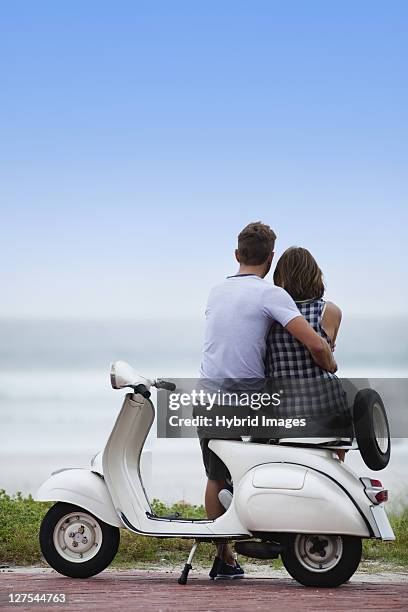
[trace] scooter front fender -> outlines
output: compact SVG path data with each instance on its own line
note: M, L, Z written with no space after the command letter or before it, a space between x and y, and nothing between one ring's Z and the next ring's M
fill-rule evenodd
M118 527L124 527L116 513L110 494L104 480L100 475L86 469L65 469L51 475L41 486L38 490L34 498L37 501L60 501L74 504L88 511L106 523Z

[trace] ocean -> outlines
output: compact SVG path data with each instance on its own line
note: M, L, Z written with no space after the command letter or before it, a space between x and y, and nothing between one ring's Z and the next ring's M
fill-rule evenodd
M94 454L103 448L122 403L124 392L112 390L109 375L110 362L120 359L127 361L141 374L148 377L171 377L184 378L197 376L200 359L203 328L203 321L159 320L11 320L1 319L0 324L0 428L1 436L0 459L0 487L10 492L33 493L52 470L64 467L86 467ZM336 356L340 376L375 378L408 378L408 318L389 321L376 318L346 318L337 342ZM142 470L149 496L158 498L168 503L181 500L197 503L203 502L205 480L198 441L193 439L156 439L154 425L148 439ZM407 467L408 461L408 439L396 438L393 442L391 463L383 472L376 474L390 490L390 504L397 508L408 503ZM363 475L370 475L356 450L347 455L347 464Z

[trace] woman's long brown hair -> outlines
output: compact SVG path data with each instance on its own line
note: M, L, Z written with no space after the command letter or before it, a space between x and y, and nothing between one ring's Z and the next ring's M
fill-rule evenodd
M307 249L300 247L289 247L283 254L278 261L274 273L274 283L287 291L295 301L299 301L322 298L325 289L322 272L315 259Z

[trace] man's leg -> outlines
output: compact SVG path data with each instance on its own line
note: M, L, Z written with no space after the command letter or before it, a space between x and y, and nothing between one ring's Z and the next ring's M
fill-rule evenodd
M205 494L205 507L208 518L213 519L217 518L225 512L224 508L220 502L218 497L218 493L227 486L226 480L213 480L208 477L207 484Z
M225 509L219 501L218 494L221 490L227 486L226 480L213 480L208 477L205 495L205 506L207 517L211 519L215 519L222 515L225 511ZM235 564L235 558L230 545L226 542L217 545L217 555L228 564L233 565Z
M200 438L200 443L202 451L203 460L208 480L205 493L205 506L207 517L214 520L224 514L225 509L219 501L218 494L221 490L227 486L226 479L230 477L227 467L216 454L208 448L209 439L205 438ZM235 565L235 558L231 547L226 541L217 545L217 556L230 565Z

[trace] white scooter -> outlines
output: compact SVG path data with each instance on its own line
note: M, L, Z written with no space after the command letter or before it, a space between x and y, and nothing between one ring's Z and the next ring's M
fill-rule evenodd
M66 469L55 472L40 486L35 499L39 501L56 501L44 518L40 530L40 543L42 552L49 565L62 574L72 577L85 578L99 573L111 563L118 549L120 527L143 536L189 538L195 541L178 583L185 585L197 545L201 542L234 540L236 551L251 557L269 559L281 556L285 567L291 576L304 586L335 587L347 581L358 568L362 551L362 538L394 540L394 534L384 509L387 494L380 481L357 476L341 461L334 449L318 445L306 448L290 441L280 444L263 444L224 440L211 440L210 447L226 464L231 474L234 487L233 497L227 511L215 520L200 520L156 516L151 509L140 475L140 459L143 446L154 419L155 411L150 398L149 387L174 390L174 384L161 380L151 381L141 377L125 362L116 362L111 368L111 384L116 389L130 387L133 391L126 394L122 408L103 452L101 466L97 461L88 469Z

